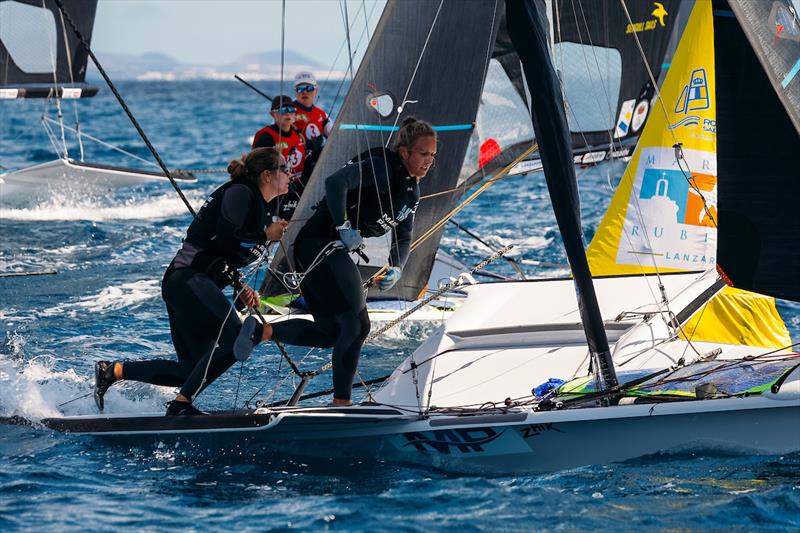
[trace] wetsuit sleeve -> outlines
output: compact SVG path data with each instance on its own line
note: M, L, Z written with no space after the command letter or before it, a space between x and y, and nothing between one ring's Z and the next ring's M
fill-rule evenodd
M260 134L262 135L257 136L254 140L252 148L273 147L275 146L275 142L271 135L264 133Z
M408 258L412 238L414 219L413 213L407 217L397 226L393 232L393 236L390 251L389 262L391 266L397 266L403 269Z
M356 163L349 164L329 176L325 181L326 199L335 226L341 226L346 218L346 200L348 191L358 188L360 183L363 188L374 188L375 183L382 184L386 182L384 161L375 161L373 165L367 160L363 160L360 165ZM373 179L373 166L377 179Z
M217 223L215 238L217 248L224 252L234 252L239 250L240 241L243 236L241 232L252 201L252 194L246 185L234 185L227 190L223 196L220 214Z

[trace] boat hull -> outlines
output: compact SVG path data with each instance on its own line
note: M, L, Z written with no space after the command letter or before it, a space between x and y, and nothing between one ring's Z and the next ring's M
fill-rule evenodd
M27 204L48 199L59 194L74 194L80 196L102 194L114 189L137 186L155 182L170 182L163 173L105 165L100 165L66 159L60 159L0 175L0 202L10 204ZM173 177L181 183L195 183L196 178L179 175Z
M150 446L178 445L190 457L192 449L234 456L249 462L272 462L280 458L305 461L374 460L417 464L457 472L532 473L554 471L588 465L616 462L676 449L706 450L713 449L745 453L778 454L800 450L800 399L781 400L765 397L755 397L537 412L513 409L503 412L445 413L422 417L389 407L261 409L199 417L118 417L90 416L42 420L41 424L54 430L90 436L111 444Z

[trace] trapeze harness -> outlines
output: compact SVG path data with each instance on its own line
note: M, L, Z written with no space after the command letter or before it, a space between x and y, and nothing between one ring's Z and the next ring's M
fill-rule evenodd
M294 245L294 257L297 267L305 271L300 288L315 321L296 319L273 323L273 339L288 344L324 348L332 347L334 398L349 400L362 345L370 330L370 326L360 272L346 250L333 244L339 239L336 227L346 219L366 237L377 237L393 231L389 261L392 266L404 266L409 253L415 213L419 200L419 189L416 178L410 176L396 153L379 147L361 154L326 180L326 196L315 208L314 213L299 232Z
M241 323L236 313L231 312L231 303L221 290L234 282L233 271L251 263L259 258L267 245L265 230L272 221L272 215L256 186L235 182L228 182L216 190L205 203L190 226L180 249L166 271L162 283L162 295L167 307L171 334L178 360L129 361L124 363L124 379L164 386L181 387L180 394L192 399L235 363L232 347L241 327ZM214 351L210 366L208 360Z

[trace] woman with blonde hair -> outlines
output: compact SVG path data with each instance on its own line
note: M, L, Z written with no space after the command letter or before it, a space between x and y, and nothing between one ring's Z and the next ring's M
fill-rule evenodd
M398 132L394 150L377 147L361 154L326 179L324 197L299 232L294 245L295 266L305 273L300 288L315 321L294 319L272 324L262 324L254 318L246 319L235 347L239 359L246 357L256 343L271 339L291 344L332 349L334 405L350 405L352 385L362 346L370 330L370 325L360 273L349 254L362 248L362 237L377 237L392 231L392 240L388 265L385 274L376 278L380 290L388 290L400 280L410 247L415 213L419 200L419 182L433 166L436 153L437 139L434 129L426 122L407 117Z

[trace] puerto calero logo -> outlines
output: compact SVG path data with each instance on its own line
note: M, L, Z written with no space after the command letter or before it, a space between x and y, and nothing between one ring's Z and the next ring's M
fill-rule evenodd
M685 126L694 126L699 125L702 119L699 115L688 113L708 109L711 107L707 76L705 68L698 68L693 71L688 82L683 87L674 107L674 113L678 115L687 115L669 126L673 129Z
M716 200L717 196L716 155L712 152L684 149L685 165L678 165L672 148L643 148L639 161L617 253L617 263L650 267L655 263L660 268L670 268L686 270L704 269L715 264L716 244ZM691 175L686 169L691 169Z

